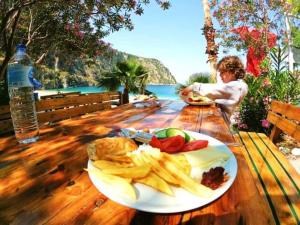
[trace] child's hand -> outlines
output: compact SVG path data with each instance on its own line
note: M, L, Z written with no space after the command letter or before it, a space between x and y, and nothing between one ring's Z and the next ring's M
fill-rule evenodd
M182 96L187 96L189 92L193 91L193 86L191 85L181 90L180 93Z

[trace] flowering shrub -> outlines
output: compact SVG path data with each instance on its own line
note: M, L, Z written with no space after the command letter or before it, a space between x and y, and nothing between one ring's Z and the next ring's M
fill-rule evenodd
M266 121L266 118L269 107L271 91L271 85L269 80L267 76L254 77L254 76L248 74L245 78L245 82L247 83L248 87L248 92L242 103L241 103L239 112L235 116L235 127L240 130L249 130L257 132L263 132L268 133L269 129L269 125Z
M272 100L277 100L293 104L297 104L300 103L300 79L287 70L285 62L286 57L285 48L277 48L272 49L270 57L264 66L266 67L266 72L259 77L255 77L249 74L244 78L248 86L248 92L241 104L238 113L235 114L234 123L233 125L235 129L267 133L270 131L270 125L266 118Z
M277 100L290 103L296 103L299 101L300 91L300 80L295 77L287 71L283 71L277 74L275 71L270 71L269 73L256 78L256 77L249 75L245 76L245 81L248 85L248 92L246 96L240 105L239 112L235 114L235 118L234 119L235 123L234 125L236 129L251 131L269 133L270 129L270 123L266 119L270 104L272 100Z

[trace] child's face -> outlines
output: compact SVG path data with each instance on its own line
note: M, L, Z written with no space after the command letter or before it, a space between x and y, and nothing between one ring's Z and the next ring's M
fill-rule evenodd
M220 76L223 82L226 83L227 83L231 81L235 81L236 79L235 75L232 73L228 71L222 71L221 73L220 71Z

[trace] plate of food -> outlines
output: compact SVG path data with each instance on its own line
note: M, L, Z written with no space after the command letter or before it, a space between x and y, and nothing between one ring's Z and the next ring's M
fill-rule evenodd
M199 95L198 93L192 91L190 92L189 92L187 96L183 96L183 95L180 96L182 100L183 99L187 104L194 105L209 105L214 104L214 101L207 97Z
M89 158L87 169L90 178L92 182L98 190L112 200L120 204L142 211L157 213L172 213L186 211L206 205L223 195L231 186L237 174L237 162L235 156L227 146L218 140L204 134L173 128L156 129L151 140L148 144L137 145L131 138L125 137L116 137L99 139L90 144L87 149ZM161 144L161 149L157 148L159 143Z

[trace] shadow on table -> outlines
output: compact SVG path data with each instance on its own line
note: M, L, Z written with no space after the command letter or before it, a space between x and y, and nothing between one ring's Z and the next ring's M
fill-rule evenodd
M193 215L193 212L187 212L183 218L183 214L156 214L157 216L153 216L154 214L143 212L138 212L132 221L130 225L143 225L166 224L174 224L193 225L208 224L215 225L213 224L232 225L247 225L245 218L237 213L232 213L216 216L211 213L200 215Z

